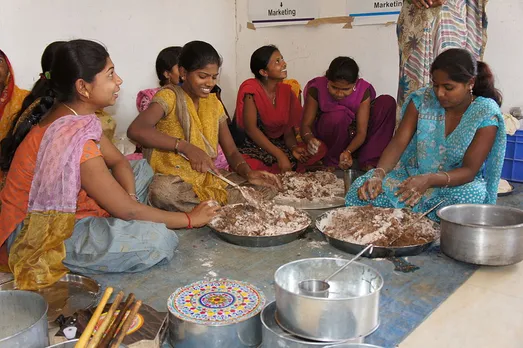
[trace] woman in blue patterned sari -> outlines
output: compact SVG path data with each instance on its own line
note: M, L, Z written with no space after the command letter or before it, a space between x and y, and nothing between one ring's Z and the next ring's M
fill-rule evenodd
M461 49L450 49L439 55L431 66L432 88L422 88L408 97L402 111L402 121L393 139L383 153L376 170L371 171L356 181L346 196L346 206L371 204L375 206L395 208L412 207L414 212L424 212L443 199L443 206L463 203L484 204L495 204L506 144L505 126L500 108L502 96L494 86L494 78L487 64L476 61L468 51ZM437 221L435 212L428 216Z

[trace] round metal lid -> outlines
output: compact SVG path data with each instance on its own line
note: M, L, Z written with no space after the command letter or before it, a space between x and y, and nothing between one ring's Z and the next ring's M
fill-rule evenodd
M170 313L182 320L193 323L211 326L222 326L236 323L244 321L260 313L264 306L266 301L265 297L259 289L252 285L244 282L226 279L210 280L200 281L177 289L169 298L167 303Z

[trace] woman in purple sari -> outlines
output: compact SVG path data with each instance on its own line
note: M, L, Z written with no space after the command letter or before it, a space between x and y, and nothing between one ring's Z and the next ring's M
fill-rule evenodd
M364 170L375 168L383 151L392 138L395 126L396 103L394 97L383 95L376 98L376 91L370 83L359 77L359 68L355 61L348 57L338 57L332 61L325 76L315 78L308 83L304 89L305 103L301 131L301 135L310 153L315 154L322 142L327 146L328 151L323 160L325 166L338 166L342 169L347 169L353 166L353 157L357 157L360 168Z

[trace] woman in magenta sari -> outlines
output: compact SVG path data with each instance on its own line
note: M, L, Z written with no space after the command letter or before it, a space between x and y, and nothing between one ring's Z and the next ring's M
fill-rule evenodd
M359 77L359 68L355 61L348 57L337 57L331 63L325 76L315 78L308 83L304 89L305 103L301 131L302 138L307 145L307 149L311 155L316 154L322 143L329 149L322 162L327 166L338 166L343 169L347 169L353 166L353 157L357 157L360 168L364 170L375 168L382 152L391 140L395 126L395 117L396 103L393 97L387 95L383 95L376 98L376 91L370 83Z

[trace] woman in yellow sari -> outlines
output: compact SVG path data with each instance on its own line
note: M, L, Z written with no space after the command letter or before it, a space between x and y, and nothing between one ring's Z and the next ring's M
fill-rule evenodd
M14 73L11 65L7 57L4 52L0 49L0 141L5 137L11 126L12 121L14 117L21 109L24 98L28 95L29 91L18 88L15 83Z
M291 89L296 96L300 102L301 105L302 101L302 91L301 86L297 80L293 79L284 79L282 83L290 86L292 88Z
M216 96L211 92L216 83L221 62L220 56L210 44L200 41L193 41L183 47L179 60L180 77L183 82L182 86L166 86L156 93L149 107L138 115L128 129L128 137L153 150L145 155L156 175L150 188L149 198L152 205L167 210L186 210L201 201L212 199L224 204L229 201L227 184L209 173L209 169L218 172L213 161L216 157L218 144L221 145L231 169L252 184L278 188L282 185L275 176L265 172L251 170L237 149L228 128L227 119L223 106Z

